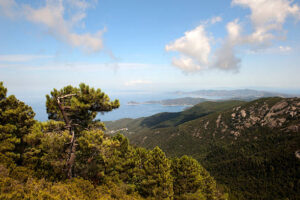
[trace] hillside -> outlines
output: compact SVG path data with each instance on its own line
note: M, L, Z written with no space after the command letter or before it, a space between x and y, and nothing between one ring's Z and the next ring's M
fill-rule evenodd
M225 102L207 102L201 103L187 111L181 113L171 114L162 113L146 118L134 120L129 120L129 124L121 124L129 129L125 131L133 144L144 147L151 148L157 145L163 149L169 156L179 156L185 154L191 155L199 161L217 180L220 183L230 192L230 199L299 199L300 177L300 161L297 157L300 143L300 98L275 98L264 98L247 103L241 102L232 103L232 101L228 101L228 107L221 109ZM190 118L185 116L191 116L187 112L196 113ZM182 123L178 123L178 119L184 119ZM215 109L209 109L211 105ZM157 120L161 117L164 120ZM156 120L161 122L155 123ZM113 127L112 124L108 127ZM196 110L200 112L193 112Z
M135 119L126 118L114 121L105 122L106 126L107 126L108 130L116 130L124 128L130 130L130 132L134 132L141 131L144 129L150 129L168 127L173 127L188 121L201 117L205 116L212 113L220 111L225 110L234 106L242 105L245 102L241 101L231 100L233 101L213 102L210 101L201 103L192 107L181 112L175 112L170 113L166 112L156 114L152 116Z

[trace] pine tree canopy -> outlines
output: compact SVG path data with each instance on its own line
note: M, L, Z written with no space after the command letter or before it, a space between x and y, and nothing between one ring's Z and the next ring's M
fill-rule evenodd
M118 100L110 101L110 98L103 92L99 89L95 89L83 83L81 83L78 88L69 85L59 90L55 89L51 90L51 95L46 95L46 103L48 118L59 121L64 121L64 117L58 105L58 100L63 106L63 108L66 112L70 121L74 124L78 125L82 128L86 128L93 123L96 116L98 112L107 112L112 110L118 108L120 104Z
M27 134L35 122L34 118L35 114L30 106L28 106L23 102L19 101L14 95L6 96L8 90L3 86L3 82L0 82L0 142L0 153L4 153L1 155L5 155L6 158L1 159L14 159L18 161L20 157L20 155L24 149L23 137Z

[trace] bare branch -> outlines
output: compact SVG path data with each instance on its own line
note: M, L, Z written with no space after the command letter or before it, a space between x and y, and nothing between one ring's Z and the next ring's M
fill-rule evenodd
M76 96L78 94L66 94L68 95L64 95L56 98L61 99L67 98L72 96Z

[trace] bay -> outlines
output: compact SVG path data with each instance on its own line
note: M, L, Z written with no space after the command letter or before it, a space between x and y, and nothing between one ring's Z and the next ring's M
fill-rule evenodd
M152 115L163 112L179 112L187 108L189 106L166 106L159 104L150 104L128 105L130 101L142 102L154 100L156 101L161 100L175 98L179 98L180 96L172 94L164 93L123 93L119 94L118 93L114 94L109 94L111 100L119 99L120 103L120 107L112 111L104 113L99 113L96 118L102 121L112 121L124 118L131 118L135 119L135 118L151 116ZM44 121L48 120L48 116L46 112L45 98L23 98L22 100L27 104L32 107L36 114L35 119L39 121Z

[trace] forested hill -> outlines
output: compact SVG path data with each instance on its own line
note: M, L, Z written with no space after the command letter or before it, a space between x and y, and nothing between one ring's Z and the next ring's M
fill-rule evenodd
M126 119L113 123L108 123L109 131L122 130L135 145L151 148L157 145L163 149L170 156L190 155L197 159L230 193L230 199L300 199L300 160L297 156L300 149L300 98L263 98L248 103L235 101L221 102L207 102L201 103L186 111L179 113L162 113L150 117L133 120Z
M105 122L106 126L107 126L108 130L115 131L119 129L126 128L130 130L128 131L135 133L139 133L136 135L140 135L144 130L167 127L174 127L179 125L185 122L193 120L216 112L225 110L232 107L244 104L246 102L240 101L232 100L230 101L213 102L209 101L200 103L192 107L181 112L169 113L167 112L163 113L159 113L152 116L135 119L126 118L114 121Z

